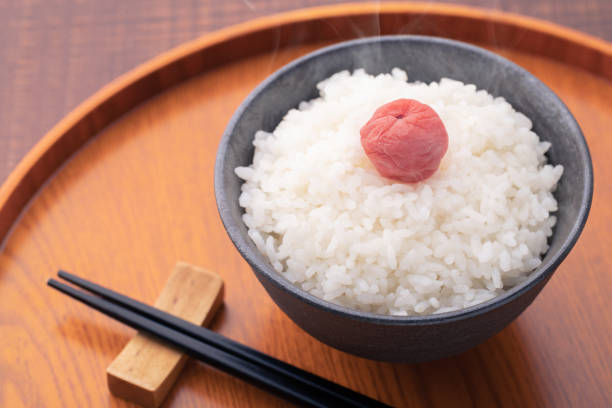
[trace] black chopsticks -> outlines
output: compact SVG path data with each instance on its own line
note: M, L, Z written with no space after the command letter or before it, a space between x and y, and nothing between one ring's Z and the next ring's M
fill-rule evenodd
M219 369L294 402L304 405L318 407L340 406L345 407L386 407L387 405L281 361L236 342L208 329L198 326L91 282L61 270L58 276L90 292L85 292L53 279L48 280L48 285L135 329L151 334L192 356Z

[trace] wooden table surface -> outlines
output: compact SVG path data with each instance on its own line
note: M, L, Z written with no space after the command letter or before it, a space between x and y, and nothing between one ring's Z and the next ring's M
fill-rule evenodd
M308 6L337 3L342 1L288 0L248 0L200 1L134 0L76 1L21 0L0 2L0 124L0 181L3 181L24 155L55 123L87 97L118 76L164 51L213 30L261 16ZM522 14L555 22L612 41L612 0L452 0L446 2L485 7Z
M0 81L0 121L3 125L0 135L0 182L4 180L25 154L54 124L87 97L114 78L156 55L177 45L219 28L261 16L302 7L340 2L335 1L289 0L272 0L186 1L174 2L157 0L149 1L59 1L23 0L0 3ZM446 2L490 7L552 21L612 41L612 0L495 0L465 0ZM545 405L552 400L544 396L535 401L520 400L530 395L521 396L518 389L517 394L507 401L500 400L503 396L472 400L474 406L483 401L494 402L498 405L509 406L522 402L530 406ZM584 401L588 407L589 396L570 384L560 384L559 392L569 396L555 401ZM610 369L606 377L597 379L603 389L612 387ZM436 403L445 400L434 397L421 400L429 406L441 406ZM0 403L5 400L4 390L0 386ZM599 395L611 395L609 389ZM610 354L610 349L598 351ZM427 369L435 370L435 363ZM468 378L471 373L460 373ZM509 335L521 335L513 332Z

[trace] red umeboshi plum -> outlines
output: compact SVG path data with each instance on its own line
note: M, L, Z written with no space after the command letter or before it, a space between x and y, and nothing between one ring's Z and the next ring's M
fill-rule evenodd
M364 151L379 173L384 177L406 183L414 183L425 180L435 173L448 147L448 136L443 123L438 115L430 106L411 99L397 99L378 108L370 120L360 129L361 141Z

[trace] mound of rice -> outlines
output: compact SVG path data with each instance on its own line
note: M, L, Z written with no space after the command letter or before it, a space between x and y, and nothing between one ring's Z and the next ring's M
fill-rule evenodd
M551 143L541 141L531 129L531 121L502 98L494 98L487 92L451 79L443 79L438 83L408 83L406 72L396 68L391 73L372 76L362 70L338 73L318 84L321 97L300 104L299 108L289 111L273 133L257 132L254 141L255 151L252 165L234 169L243 181L240 205L246 210L243 219L257 248L267 256L276 270L297 286L325 300L369 312L404 316L438 313L461 309L491 299L526 278L540 263L556 220L550 213L557 210L557 203L552 194L563 171L563 167L546 164L545 154ZM414 185L397 183L379 176L361 148L359 130L379 106L399 98L411 98L431 106L442 119L449 135L449 148L438 170L431 178Z

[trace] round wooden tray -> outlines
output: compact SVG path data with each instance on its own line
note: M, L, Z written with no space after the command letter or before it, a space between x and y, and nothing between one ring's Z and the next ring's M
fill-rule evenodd
M133 331L45 287L45 281L60 267L147 302L153 302L176 260L184 260L218 272L226 282L225 307L213 323L214 330L265 352L395 406L602 406L611 400L612 324L610 297L612 290L612 256L607 251L612 192L606 177L612 177L612 141L606 133L612 128L612 45L551 24L522 17L461 7L417 4L364 4L317 8L260 19L208 35L162 55L112 82L77 108L45 136L16 169L0 190L0 318L1 406L125 406L124 402L108 394L104 370L132 335ZM582 126L593 155L596 183L591 215L580 241L534 304L513 325L480 346L454 358L418 365L380 363L354 357L325 346L299 329L272 303L228 239L217 214L212 185L215 151L224 127L241 100L268 74L296 57L326 44L360 36L401 33L438 35L476 43L500 53L537 75L563 99ZM200 363L189 363L167 400L167 406L285 406L284 402Z

